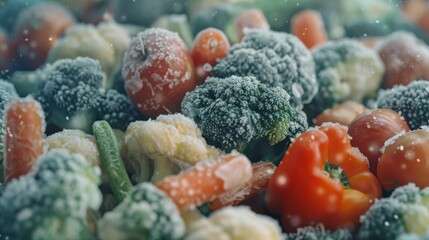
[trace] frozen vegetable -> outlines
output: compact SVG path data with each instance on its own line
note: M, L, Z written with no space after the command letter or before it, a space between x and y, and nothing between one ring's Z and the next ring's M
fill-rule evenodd
M380 57L385 65L386 71L383 82L383 87L387 88L391 88L397 85L407 85L416 80L425 80L429 79L429 47L410 33L402 32L396 32L383 39L377 48Z
M5 125L4 148L4 178L6 183L18 178L29 173L33 168L37 158L43 154L43 136L45 128L44 115L42 108L38 102L31 98L21 99L12 100L7 106L6 110Z
M351 142L352 146L357 147L363 155L364 154L368 159L371 172L376 175L377 173L377 167L381 153L381 149L387 140L400 133L408 132L409 130L408 124L405 121L399 114L389 109L377 109L368 111L356 117L348 126L348 133L351 137Z
M120 147L116 136L108 122L103 120L94 122L92 126L97 145L100 155L102 165L103 169L106 173L110 186L115 196L117 201L120 202L132 191L132 184L127 174L122 158L120 151Z
M429 97L429 81L418 80L420 81L414 81L410 84L406 86L397 86L391 89L381 90L377 95L374 101L370 103L370 106L377 108L383 108L390 109L400 114L405 120L411 130L419 129L422 126L429 126L429 114L427 100Z
M87 212L98 209L101 203L101 194L97 186L100 181L98 171L88 165L81 155L73 155L64 150L54 150L40 157L37 161L35 169L30 174L8 184L5 189L0 201L0 232L13 239L54 239L60 237L67 239L93 239L87 220Z
M311 54L299 39L291 34L257 29L250 29L245 32L245 36L241 43L234 45L226 57L218 61L212 72L214 76L221 78L236 76L246 77L251 76L270 87L281 87L290 95L294 106L302 106L302 104L310 102L317 92L318 88L315 73L315 66Z
M71 154L80 154L84 156L88 164L95 167L100 165L100 155L98 151L94 136L86 133L80 130L74 129L64 129L64 130L48 136L43 140L44 147L46 151L50 151L56 149L64 149L68 150Z
M97 26L80 24L69 28L62 37L49 52L48 61L52 63L59 59L64 59L80 57L87 57L95 59L99 61L102 67L102 69L106 74L106 79L104 79L102 84L104 89L109 89L112 87L114 79L116 73L121 70L123 56L129 45L131 40L127 32L119 25L112 22L110 23L101 23Z
M252 167L250 161L243 155L236 152L231 153L214 158L206 159L198 163L194 166L176 175L170 176L163 179L156 184L158 188L162 189L173 201L181 212L195 207L207 202L214 200L225 192L234 189L239 188L252 178Z
M429 189L420 189L413 184L408 184L408 185L400 187L393 191L390 197L377 200L369 210L361 217L360 221L362 225L358 232L356 239L361 240L369 239L373 240L384 239L396 239L404 234L414 234L421 237L427 234L429 230L429 210L428 206L429 196Z
M243 240L257 240L261 239L268 240L274 240L283 239L284 237L281 232L280 226L278 224L275 220L267 216L259 215L255 213L248 208L243 206L238 207L229 207L215 212L207 219L204 218L193 223L191 225L184 239L187 240L213 240L220 239Z
M147 239L156 240L161 240L166 239L177 240L181 239L185 233L185 225L176 207L166 194L149 183L140 183L134 187L127 197L113 210L107 213L98 221L98 237L103 240Z
M38 85L33 97L40 102L45 112L47 123L54 124L62 128L73 129L79 129L89 133L91 130L92 123L96 120L107 120L114 128L125 129L129 123L137 119L138 113L126 97L121 95L115 90L108 90L107 93L102 89L102 83L105 76L98 61L85 57L79 57L75 59L61 59L50 65L45 68L47 72L45 76Z
M175 113L180 111L180 103L187 92L195 88L195 71L189 50L178 34L167 30L155 28L151 28L139 33L132 41L124 56L123 63L122 73L125 83L125 88L130 99L140 112L146 116L154 118L161 114Z
M309 119L312 119L325 110L347 100L353 100L361 103L365 98L374 95L379 88L381 84L384 71L384 65L375 51L366 47L356 40L344 39L336 41L331 41L321 45L313 49L312 53L316 66L317 80L319 84L319 90L313 100L305 106L305 110L308 115Z
M405 185L408 183L412 183L421 188L429 187L429 180L427 177L429 173L429 158L427 152L427 148L429 141L429 129L425 127L420 129L409 132L402 132L388 140L382 150L382 153L378 162L377 175L382 186L386 190L390 191L400 186Z
M168 115L160 115L155 120L141 121L137 121L130 124L124 136L126 153L125 159L127 168L131 175L132 181L137 182L150 181L154 183L169 175L177 174L181 170L197 163L202 160L220 155L221 151L207 144L196 124L190 119L180 114L172 114ZM152 170L150 166L154 166Z
M253 151L258 141L266 139L273 145L285 139L293 138L298 133L304 131L307 127L305 115L301 115L301 111L294 108L289 101L290 97L286 91L278 87L271 87L258 81L253 77L243 77L233 76L224 79L218 78L208 78L205 83L186 95L182 103L182 110L183 114L193 119L200 129L207 142L227 152L235 149L241 152Z
M212 76L211 71L216 64L219 59L224 58L228 54L230 49L230 45L224 33L220 30L213 28L207 28L198 33L193 43L191 53L195 65L196 77L196 84L199 85L203 84L208 76Z
M343 228L357 229L359 221L359 217L367 211L374 199L381 197L381 187L376 177L370 173L367 159L356 149L352 148L347 131L339 125L331 124L325 124L318 128L309 130L298 136L289 148L268 184L266 201L268 209L273 213L281 214L283 227L287 230L294 231L298 228L319 223L332 230Z

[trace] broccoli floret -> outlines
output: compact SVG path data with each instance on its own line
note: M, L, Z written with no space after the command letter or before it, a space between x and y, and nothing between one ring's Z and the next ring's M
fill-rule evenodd
M315 75L315 67L314 62L310 53L300 40L291 34L253 29L245 30L245 35L241 43L234 45L231 49L230 53L224 58L218 61L212 72L216 77L223 78L233 76L239 76L243 77L250 76L254 76L258 80L271 87L280 87L286 90L293 99L292 100L295 106L300 106L304 103L309 103L317 92L318 86Z
M384 198L376 201L367 212L360 218L361 226L357 235L357 239L369 239L373 240L382 239L395 239L404 234L414 234L420 236L426 235L429 231L429 199L428 188L420 190L413 184L409 184L398 188L396 188L389 198Z
M332 232L324 229L323 225L318 225L314 226L310 226L302 228L299 228L296 233L292 233L287 235L286 240L351 240L353 239L352 235L350 231L346 229L339 229L335 231Z
M37 161L35 170L29 174L9 183L0 199L0 232L7 235L12 239L56 239L60 236L64 239L93 239L87 220L87 212L98 209L101 203L101 193L98 188L100 171L89 166L81 155L73 155L64 150L54 150L40 157Z
M89 132L91 128L91 125L96 118L96 110L99 105L99 99L101 92L101 86L104 76L98 61L88 58L79 57L75 59L69 59L59 60L54 63L47 70L47 76L39 84L34 96L35 99L40 102L46 115L46 119L47 123L53 123L63 128L80 129Z
M414 81L410 84L406 86L397 86L387 90L381 90L378 94L371 106L377 108L386 108L398 112L405 120L408 124L411 130L419 129L420 127L429 125L429 81L418 80L420 81Z
M112 87L115 75L121 68L122 58L129 45L131 40L125 29L113 22L105 22L96 26L80 24L68 28L64 35L49 52L48 57L48 62L53 62L59 59L75 58L80 56L93 58L99 61L103 70L106 74L106 78L104 78L102 84L104 89L109 89Z
M98 224L99 230L99 235L100 239L105 240L146 239L157 240L168 239L172 240L181 239L185 233L185 226L178 210L173 202L168 197L165 193L158 189L153 185L149 183L142 183L134 187L134 190L112 211L105 214Z
M105 120L109 123L111 127L115 129L119 129L125 131L130 123L140 118L139 113L126 95L122 94L115 90L111 89L104 94L100 97L99 114L99 119Z
M104 91L102 87L102 83L105 76L101 69L100 63L96 60L84 57L79 57L75 59L65 59L59 60L45 68L46 73L45 78L41 79L34 94L34 98L40 102L46 115L46 119L47 123L54 124L62 128L71 129L79 129L89 133L91 131L92 123L96 120L106 120L115 127L125 130L129 123L137 119L138 113L125 95L121 95L114 90Z
M186 95L182 103L182 113L187 116L193 119L201 130L208 143L228 152L234 149L242 151L262 139L266 139L273 145L287 138L292 138L299 127L301 123L294 121L300 111L292 107L289 101L290 97L286 91L278 87L271 87L260 82L253 77L241 77L234 76L224 79L212 77L207 79L205 83Z
M12 99L17 98L18 98L18 95L14 87L14 85L6 81L0 79L0 179L3 179L3 169L2 165L4 145L4 138L6 130L5 128L6 114L6 108L8 104Z
M317 79L319 83L319 91L311 102L305 106L305 110L310 120L327 109L347 100L353 100L359 102L363 101L367 97L372 96L378 89L381 83L384 72L384 65L376 52L366 47L358 41L349 39L343 39L326 43L317 47L312 53L316 66Z

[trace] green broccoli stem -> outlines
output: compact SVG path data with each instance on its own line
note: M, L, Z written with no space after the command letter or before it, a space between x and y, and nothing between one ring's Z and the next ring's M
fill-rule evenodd
M108 122L103 120L94 122L92 127L103 166L107 174L108 180L117 201L120 202L131 192L133 187L125 168L124 163L121 156L118 142L113 130L110 126Z

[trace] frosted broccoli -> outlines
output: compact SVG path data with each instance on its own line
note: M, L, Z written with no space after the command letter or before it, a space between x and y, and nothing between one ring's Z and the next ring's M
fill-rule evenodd
M315 75L315 66L311 54L301 41L296 37L291 34L253 29L245 30L245 35L242 41L232 47L230 53L224 58L218 61L212 72L216 77L223 78L233 76L239 76L244 77L249 76L253 76L261 82L271 87L281 87L291 96L294 106L300 106L311 101L318 90L318 86Z
M181 170L195 164L200 161L205 159L219 156L221 151L212 146L208 146L196 124L191 119L186 117L181 114L170 115L161 115L154 120L142 121L137 121L130 124L124 135L126 152L125 161L128 170L131 174L131 177L134 182L140 182L150 180L155 183L167 176L176 174ZM153 172L151 172L149 166L153 166Z
M185 226L180 214L175 205L163 192L150 183L142 183L134 187L134 189L114 210L105 214L98 224L98 235L101 240L115 240L138 239L162 240L164 239L175 240L181 239L185 233Z
M394 190L390 197L381 199L375 202L367 212L366 214L361 217L361 226L357 235L357 239L362 240L395 239L404 234L413 234L422 237L429 233L429 187L421 190L414 184L408 184L408 185L400 187Z
M378 95L372 104L375 108L384 108L391 109L399 113L405 119L409 126L411 130L419 129L421 126L425 126L429 125L429 81L414 81L410 84L406 86L397 86L391 89L385 90L380 91Z
M324 225L317 225L315 226L309 226L301 228L298 229L296 233L293 233L287 234L286 240L351 240L353 239L352 234L349 230L345 229L339 229L335 231L331 231L327 230L322 226Z
M358 41L349 39L341 39L343 40L333 41L320 45L313 50L313 56L316 66L317 79L319 83L319 91L311 102L305 106L305 110L309 118L313 118L325 110L347 100L352 100L360 102L365 98L374 95L381 83L384 72L384 65L376 52L366 47Z
M29 174L9 183L6 187L3 194L0 198L0 232L7 235L12 239L56 239L60 236L64 239L93 239L87 220L87 212L98 209L101 203L101 193L98 188L99 180L99 171L89 166L81 155L73 155L64 150L54 150L40 157L37 161L36 169Z
M241 206L239 207L228 207L215 212L207 219L203 218L191 224L185 237L185 240L210 240L223 239L246 240L258 240L262 239L267 240L278 240L283 238L280 227L276 221L267 216L259 215L250 210L248 207Z
M87 25L83 25L83 24L70 27L65 33L63 38L59 40L56 44L50 51L48 57L48 62L54 62L59 59L75 58L80 56L85 57L89 57L100 61L103 70L106 74L106 77L102 83L104 89L109 89L112 87L115 75L121 68L122 60L124 54L131 40L127 32L119 25L111 22L109 23L102 23L97 26Z
M4 141L3 143L6 130L5 128L6 108L7 104L13 99L18 97L18 95L16 91L15 90L14 85L6 81L2 80L0 80L0 176L2 180L3 178L3 165L2 161L3 159Z
M105 76L98 61L90 58L83 57L79 57L75 59L61 59L50 65L45 68L46 73L45 78L41 79L34 94L34 98L40 102L46 115L46 119L47 123L54 124L62 128L73 129L79 129L90 133L92 124L95 120L106 120L111 123L114 128L126 129L129 123L137 119L138 114L134 107L126 96L122 95L114 90L104 91L102 87L102 83Z
M247 148L254 149L256 142L267 139L271 146L283 140L293 138L298 130L303 130L307 128L305 114L294 108L289 101L290 97L286 91L278 87L271 87L258 81L253 77L240 77L235 76L223 79L213 77L207 79L205 83L186 95L182 103L182 110L183 114L193 119L201 130L208 143L213 145L227 152L236 149L243 152Z

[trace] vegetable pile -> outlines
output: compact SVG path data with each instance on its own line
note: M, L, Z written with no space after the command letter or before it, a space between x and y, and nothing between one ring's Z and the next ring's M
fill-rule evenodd
M338 240L420 240L429 239L429 5L427 0L220 0L30 0L0 0L0 240L92 239L109 240L143 239L156 240Z

